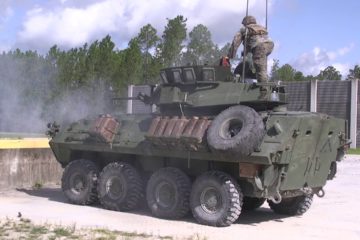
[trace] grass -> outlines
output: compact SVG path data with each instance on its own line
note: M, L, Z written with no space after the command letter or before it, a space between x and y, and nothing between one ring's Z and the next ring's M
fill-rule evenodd
M164 240L172 240L174 239L179 240L183 239L190 240L204 240L208 239L197 234L186 238L175 238L171 236L162 236L136 232L116 231L103 228L88 229L84 228L76 228L76 225L66 226L46 224L35 224L30 220L25 218L15 219L17 220L5 218L7 219L0 220L0 240L21 239L31 240L40 239L47 239L51 240L66 239L72 239L85 240L89 239L102 240L153 240L157 239Z
M360 148L355 148L357 149L349 149L347 153L348 154L353 154L360 155Z
M37 182L32 186L33 190L38 190L42 188L43 186L43 184L39 182Z
M66 227L58 227L54 229L53 232L54 233L56 237L68 237L72 235L75 232L70 229Z

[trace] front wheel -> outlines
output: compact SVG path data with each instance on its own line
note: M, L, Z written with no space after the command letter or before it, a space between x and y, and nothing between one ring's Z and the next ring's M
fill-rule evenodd
M239 187L235 180L227 174L219 171L211 171L203 174L197 178L193 185L192 192L191 190L190 204L193 215L198 222L202 224L221 227L228 226L235 222L240 215L243 196Z
M75 160L69 163L66 167L63 174L61 181L62 185L62 189L65 195L70 202L76 204L82 205L86 205L94 203L97 199L97 193L96 189L99 173L99 169L97 165L93 162L89 160L82 159L78 160Z
M303 196L298 196L289 198L285 198L278 204L273 203L272 201L268 200L268 203L270 207L275 213L294 216L297 215L301 215L305 213L311 206L313 199L313 195L301 195Z

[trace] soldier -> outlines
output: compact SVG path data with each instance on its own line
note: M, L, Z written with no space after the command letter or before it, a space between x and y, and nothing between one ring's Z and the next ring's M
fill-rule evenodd
M274 47L274 43L272 41L268 36L267 30L263 26L256 24L256 19L252 16L247 16L243 19L242 23L244 27L240 29L240 31L236 33L231 46L227 55L230 59L235 57L237 51L239 46L243 42L246 53L252 53L252 58L253 62L256 72L256 77L259 82L263 83L268 81L267 70L267 57L272 51Z

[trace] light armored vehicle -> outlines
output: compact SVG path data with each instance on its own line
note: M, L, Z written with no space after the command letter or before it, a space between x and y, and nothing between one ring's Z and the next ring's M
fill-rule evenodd
M251 210L259 207L267 200L271 209L278 213L292 215L304 214L310 207L314 195L324 196L323 188L327 180L333 179L336 173L336 163L342 159L347 142L345 120L318 113L286 111L286 95L284 86L273 83L264 84L242 81L232 74L229 67L204 65L167 68L160 71L162 83L154 87L150 96L140 94L137 98L149 104L154 104L158 110L150 114L125 114L107 113L80 120L67 126L49 125L50 145L58 162L65 168L62 179L62 190L70 202L81 205L90 204L98 201L107 209L122 211L131 211L146 202L153 215L161 218L174 219L183 218L190 210L198 223L215 226L228 226L237 220L243 210Z

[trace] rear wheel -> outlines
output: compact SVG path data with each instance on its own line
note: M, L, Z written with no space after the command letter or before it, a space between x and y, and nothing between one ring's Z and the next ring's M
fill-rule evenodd
M249 197L245 197L244 196L243 201L242 209L247 210L254 210L262 206L266 199L264 198L257 198Z
M143 196L143 183L141 178L138 172L134 167L129 164L121 162L114 162L107 165L103 170L100 175L98 186L98 193L99 199L102 205L107 209L119 211L127 211L135 209L139 204Z
M76 204L82 205L86 205L94 203L97 199L97 193L96 189L99 172L98 166L93 162L89 160L80 159L70 162L66 167L63 174L61 182L62 182L62 189L65 195L70 202Z
M290 215L301 215L305 213L310 207L312 203L313 199L313 195L301 195L303 196L298 196L289 198L285 198L278 204L273 203L272 201L268 200L268 203L271 209L275 212L279 214Z
M222 227L231 225L240 216L243 196L238 184L228 174L217 171L210 171L212 172L207 172L198 177L194 183L191 193L190 202L191 208L193 215L198 222L205 225L217 226Z
M147 193L147 202L152 214L160 218L175 219L181 218L187 214L189 210L189 199L191 186L191 182L188 176L180 170L176 168L171 167L167 167L157 170L151 177L148 181L146 195Z

